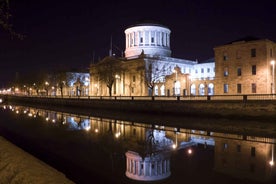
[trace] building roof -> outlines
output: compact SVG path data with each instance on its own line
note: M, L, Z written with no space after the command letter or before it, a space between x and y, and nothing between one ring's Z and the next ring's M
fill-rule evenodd
M247 42L251 41L262 40L260 38L253 36L248 36L241 38L230 42L226 44L231 44L237 42Z
M140 21L135 24L128 26L126 29L133 27L140 26L156 26L163 27L169 29L167 26L165 26L159 22L150 20L144 20Z
M214 58L210 58L206 60L204 60L199 62L199 64L204 63L210 63L215 62Z

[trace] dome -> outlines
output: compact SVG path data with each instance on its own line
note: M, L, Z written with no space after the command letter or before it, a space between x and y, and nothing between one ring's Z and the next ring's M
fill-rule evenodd
M126 42L125 57L128 58L134 58L138 56L139 56L143 51L145 55L160 56L170 57L171 55L170 44L170 34L171 32L169 28L160 24L150 23L140 23L142 24L138 24L128 27L125 31Z

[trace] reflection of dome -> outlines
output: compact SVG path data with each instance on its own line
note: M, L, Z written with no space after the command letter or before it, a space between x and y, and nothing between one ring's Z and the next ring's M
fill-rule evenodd
M130 27L125 30L126 42L125 57L127 58L131 58L136 57L142 53L142 52L147 55L155 55L169 57L171 56L170 43L170 34L171 30L166 27L158 24L150 24L146 23L148 24L140 24Z
M171 174L170 169L170 153L168 152L161 152L147 156L143 159L138 153L132 151L128 151L126 154L126 176L131 179L135 180L144 181L153 181L160 180L168 178Z

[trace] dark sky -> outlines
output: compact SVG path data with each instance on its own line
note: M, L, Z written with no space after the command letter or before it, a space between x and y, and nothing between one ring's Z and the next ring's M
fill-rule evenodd
M163 24L171 29L171 43L172 57L202 61L213 57L213 48L243 37L250 36L265 38L276 41L276 0L216 0L133 0L109 1L101 0L97 1L91 0L84 1L80 0L10 0L11 22L15 30L25 36L25 40L11 39L9 34L0 29L0 88L3 87L15 76L16 72L23 74L32 71L40 71L41 69L54 70L58 68L88 68L94 57L95 61L108 55L111 36L113 43L118 49L114 50L119 53L119 49L124 51L125 47L125 38L124 31L128 26L146 21L151 21L157 23Z

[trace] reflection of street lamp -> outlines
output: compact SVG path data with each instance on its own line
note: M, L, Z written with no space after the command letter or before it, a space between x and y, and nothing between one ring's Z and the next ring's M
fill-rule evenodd
M271 161L269 162L270 166L273 166L274 164L274 140L273 143L271 147Z
M45 86L46 89L46 93L48 97L48 86L49 84L46 80L45 84L46 88Z
M274 95L275 91L275 61L273 60L271 61L272 69L272 92Z

